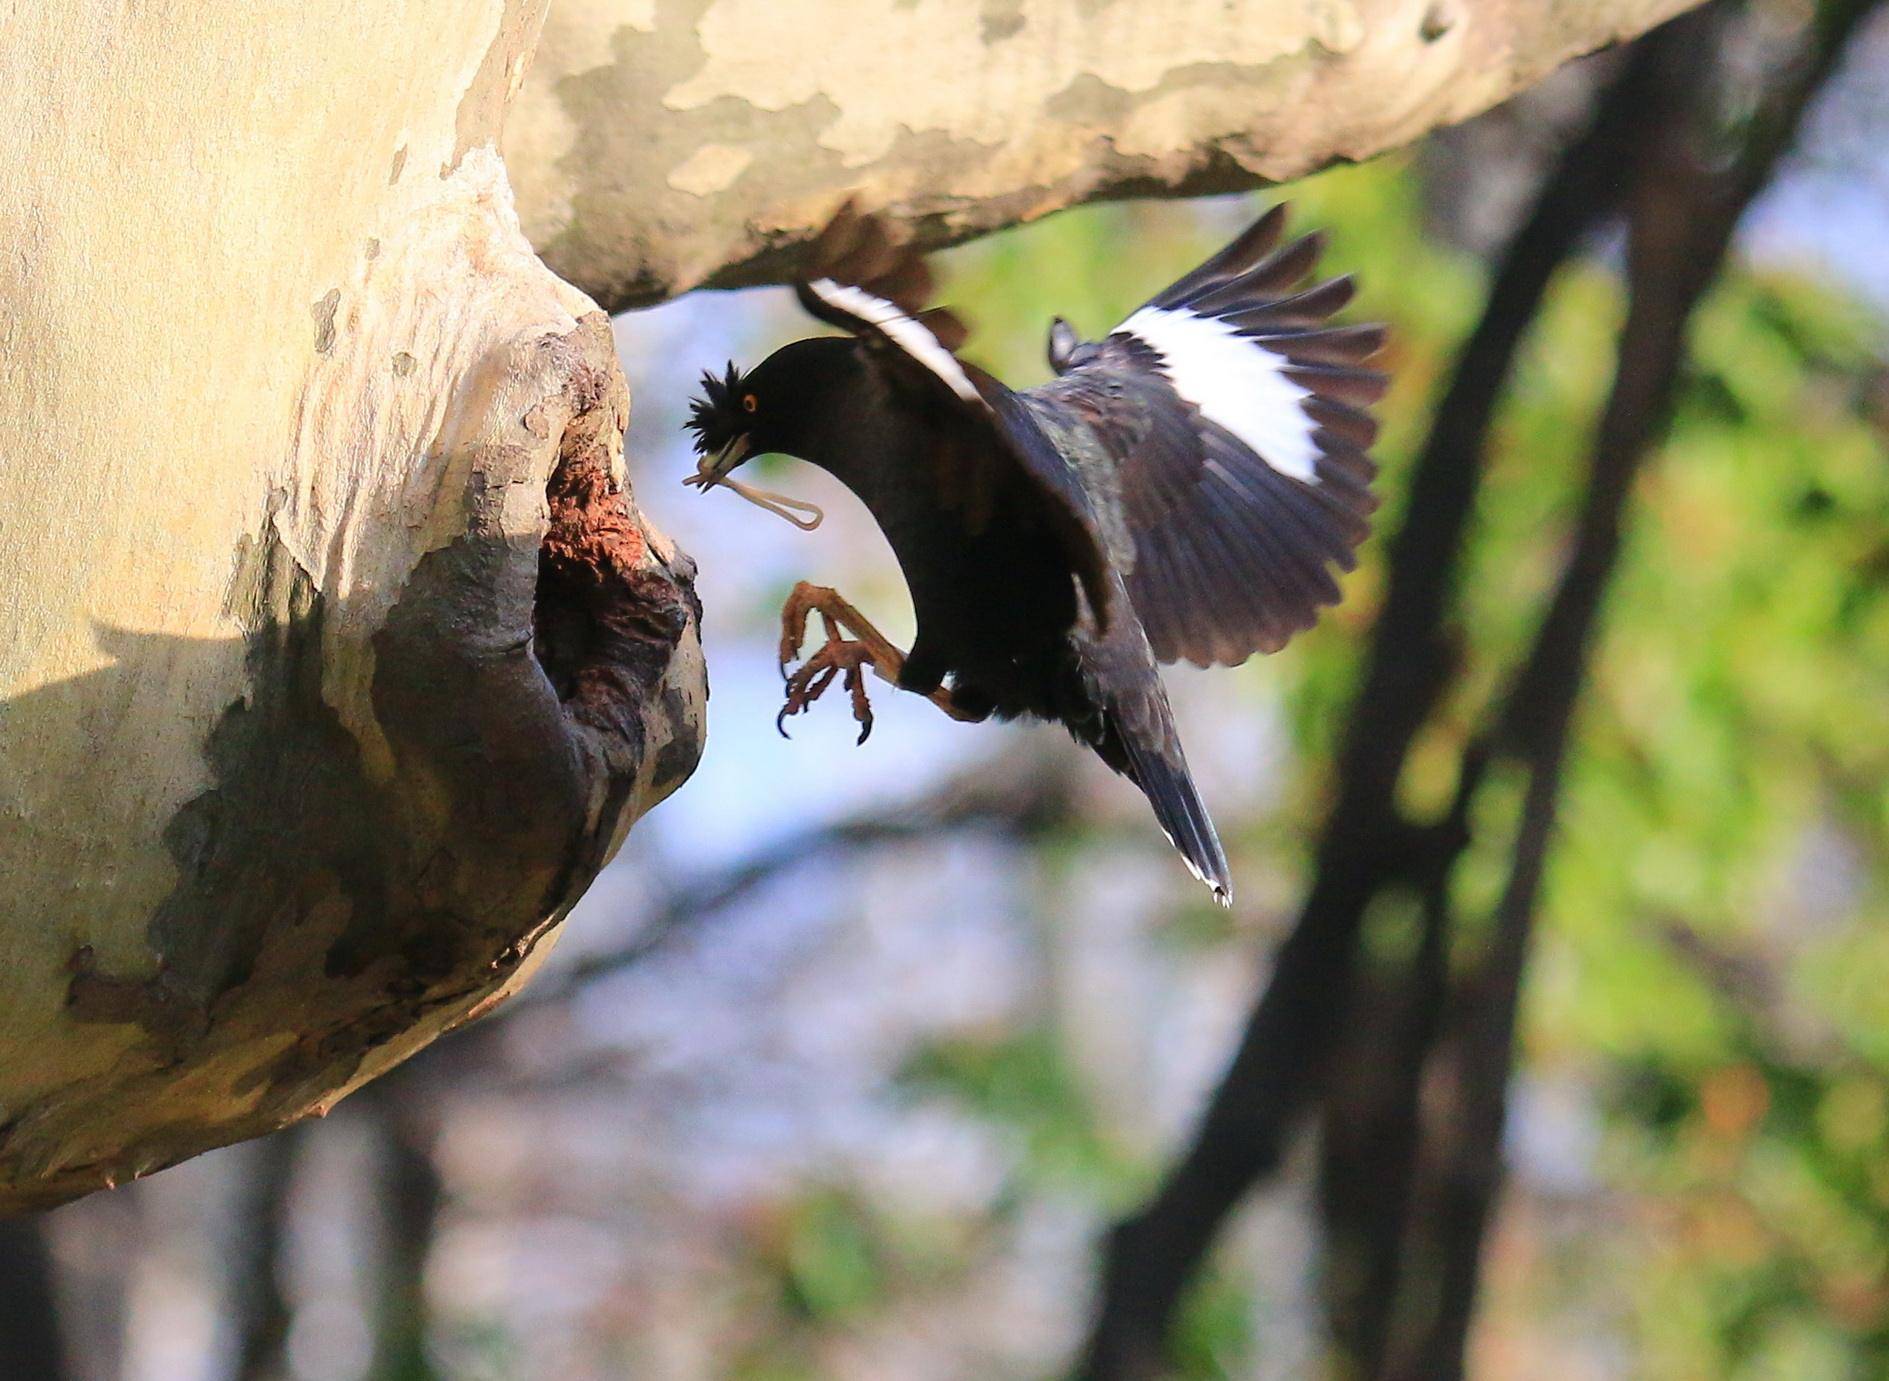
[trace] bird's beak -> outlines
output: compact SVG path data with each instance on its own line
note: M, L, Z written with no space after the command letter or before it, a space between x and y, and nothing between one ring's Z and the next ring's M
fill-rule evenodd
M712 457L704 456L695 474L685 479L685 483L694 485L704 492L710 487L724 481L727 474L747 457L751 444L751 438L745 433L736 436Z
M695 474L685 478L685 484L693 485L703 492L716 485L723 485L745 499L783 518L804 530L816 529L823 519L823 511L816 505L767 490L752 487L730 477L729 472L748 456L751 445L750 438L744 434L733 439L714 456L703 458Z

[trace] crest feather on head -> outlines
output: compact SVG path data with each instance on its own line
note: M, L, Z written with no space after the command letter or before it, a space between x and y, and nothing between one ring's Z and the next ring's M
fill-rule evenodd
M704 396L691 401L691 415L684 427L696 433L699 445L706 444L711 433L732 430L731 425L737 422L738 405L736 396L741 385L742 374L732 360L727 366L725 376L718 379L712 371L704 371L701 382Z

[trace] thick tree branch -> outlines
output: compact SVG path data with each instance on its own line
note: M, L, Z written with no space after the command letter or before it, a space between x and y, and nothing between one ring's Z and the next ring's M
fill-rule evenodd
M704 693L689 562L646 522L628 495L620 441L629 402L602 316L530 252L496 148L537 44L546 0L427 0L364 24L361 0L319 0L190 20L59 1L23 9L0 61L0 329L9 379L0 412L0 587L17 596L0 666L0 868L9 883L0 925L0 1212L49 1204L320 1110L522 984L633 821L687 776L702 743ZM508 143L533 241L612 307L692 286L779 277L848 190L944 243L1096 196L1243 187L1396 145L1495 102L1575 54L1643 29L1691 0L1314 0L1278 5L1093 6L1082 0L828 7L761 0L575 0L559 6ZM1395 844L1393 821L1348 819L1340 854Z
M1338 161L1363 159L1490 108L1576 56L1641 33L1697 0L1282 0L1226 6L1221 0L1095 6L1079 0L1003 0L958 4L863 0L846 5L735 0L657 7L640 0L559 0L506 139L527 232L554 268L614 311L704 283L727 285L777 279L843 196L916 224L925 243L945 244L1095 198L1232 190L1289 179Z

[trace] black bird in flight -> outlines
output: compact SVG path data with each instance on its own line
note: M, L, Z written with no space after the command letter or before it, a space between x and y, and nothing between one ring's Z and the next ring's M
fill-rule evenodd
M1364 365L1383 343L1381 326L1329 324L1354 291L1348 278L1310 281L1321 248L1317 236L1284 241L1284 206L1275 206L1230 245L1143 305L1101 340L1086 343L1059 317L1049 329L1050 383L1017 392L954 354L965 332L950 314L927 306L931 279L922 259L848 205L814 247L818 274L796 288L807 311L849 334L789 343L749 372L706 377L692 416L702 490L724 482L779 512L780 496L750 490L727 476L750 456L779 451L827 469L863 501L888 538L911 591L918 633L904 655L833 591L801 582L783 610L782 670L799 654L810 612L822 614L827 641L789 677L783 724L842 675L865 738L871 727L863 667L967 720L1028 715L1058 722L1145 793L1171 842L1224 906L1232 893L1226 856L1188 769L1156 663L1234 664L1280 647L1341 595L1329 566L1350 570L1374 508L1371 407L1387 380Z

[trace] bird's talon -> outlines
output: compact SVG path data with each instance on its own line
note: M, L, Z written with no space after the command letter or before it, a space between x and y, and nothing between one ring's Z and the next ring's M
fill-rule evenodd
M866 690L863 667L856 661L848 670L845 683L850 694L855 719L862 726L855 746L863 746L871 734L874 724L874 716Z
M865 685L865 668L873 662L871 650L863 643L844 640L829 628L829 640L786 677L786 701L777 717L777 729L786 737L785 722L787 718L805 712L838 679L843 678L856 720L863 726L857 742L863 744L871 732L873 716Z

